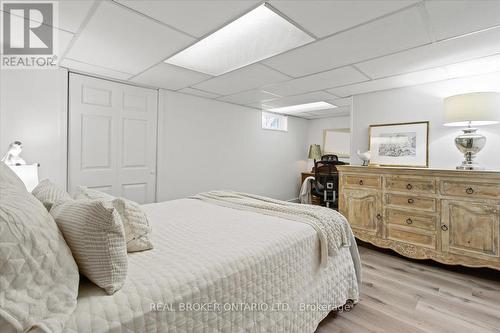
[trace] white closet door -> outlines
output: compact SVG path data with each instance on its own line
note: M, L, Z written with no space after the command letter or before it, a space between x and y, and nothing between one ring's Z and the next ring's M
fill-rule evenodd
M142 203L154 202L156 189L156 147L157 125L157 91L71 73L69 83L69 132L68 155L68 182L69 190L72 194L78 185L82 185Z

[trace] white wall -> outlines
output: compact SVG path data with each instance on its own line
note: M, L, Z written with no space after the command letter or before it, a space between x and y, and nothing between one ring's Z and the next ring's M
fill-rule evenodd
M448 96L462 93L482 91L500 91L500 73L443 81L417 86L377 92L359 95L354 97L353 114L353 139L351 147L352 160L354 164L362 163L354 153L358 148L363 151L368 149L368 128L370 124L380 124L419 121L430 121L429 140L429 166L433 168L454 168L463 160L463 156L454 145L454 139L458 134L462 133L458 127L443 127L443 99ZM479 131L488 138L485 148L478 154L477 161L488 169L500 170L500 124L496 125L480 127Z
M285 200L297 198L300 184L300 172L305 170L308 143L307 136L307 120L290 117L288 121L288 132L261 130L261 113L253 109L173 92L161 91L160 96L158 162L158 191L157 200L161 201L188 196L203 191L218 189L228 189L259 194Z
M23 144L23 152L21 156L29 163L40 162L39 175L40 179L49 178L62 187L66 187L66 119L67 97L67 72L63 69L58 70L1 70L0 77L0 153L3 157L11 141L20 140Z

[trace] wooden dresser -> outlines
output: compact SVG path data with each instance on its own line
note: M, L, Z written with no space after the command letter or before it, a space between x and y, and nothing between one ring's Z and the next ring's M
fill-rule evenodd
M340 178L339 210L348 220L357 238L383 248L389 248L405 256L418 259L431 259L448 264L458 264L474 267L488 267L500 270L500 172L480 171L468 171L381 167L339 166Z

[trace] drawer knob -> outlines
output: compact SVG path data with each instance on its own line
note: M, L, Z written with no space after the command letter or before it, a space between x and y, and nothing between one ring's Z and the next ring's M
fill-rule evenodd
M413 204L414 203L414 199L410 198L409 198L407 202L410 204Z
M472 187L468 187L466 190L466 193L469 194L473 194L474 192L473 188Z
M364 184L363 180L359 180L359 185L363 185Z
M406 219L406 223L408 224L412 224L413 222L411 218L407 218L409 219Z
M379 212L376 216L377 219L380 220L382 219L382 216Z
M407 184L406 188L409 190L411 190L413 188L412 184Z
M447 225L442 225L441 228L443 231L447 231L448 229Z

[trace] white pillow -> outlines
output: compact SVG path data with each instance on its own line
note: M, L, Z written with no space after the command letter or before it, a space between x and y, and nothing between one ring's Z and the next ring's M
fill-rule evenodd
M70 195L65 191L57 186L47 179L43 179L32 191L32 193L45 207L49 212L51 208L56 202L61 201L71 200Z
M0 322L9 324L19 332L24 332L37 329L41 331L58 333L62 331L65 323L76 307L79 282L78 268L62 235L52 217L41 203L24 188L19 188L3 181L0 186Z
M128 266L126 245L123 225L117 210L113 207L112 203L95 200L82 199L78 200L59 201L55 203L50 211L70 248L81 273L109 294L113 294L122 287L126 279Z
M146 250L154 248L151 239L151 229L146 215L138 203L124 198L118 198L106 193L80 186L77 190L75 197L77 199L87 198L88 199L97 199L113 203L113 206L116 208L122 219L124 226L128 252L133 252Z

